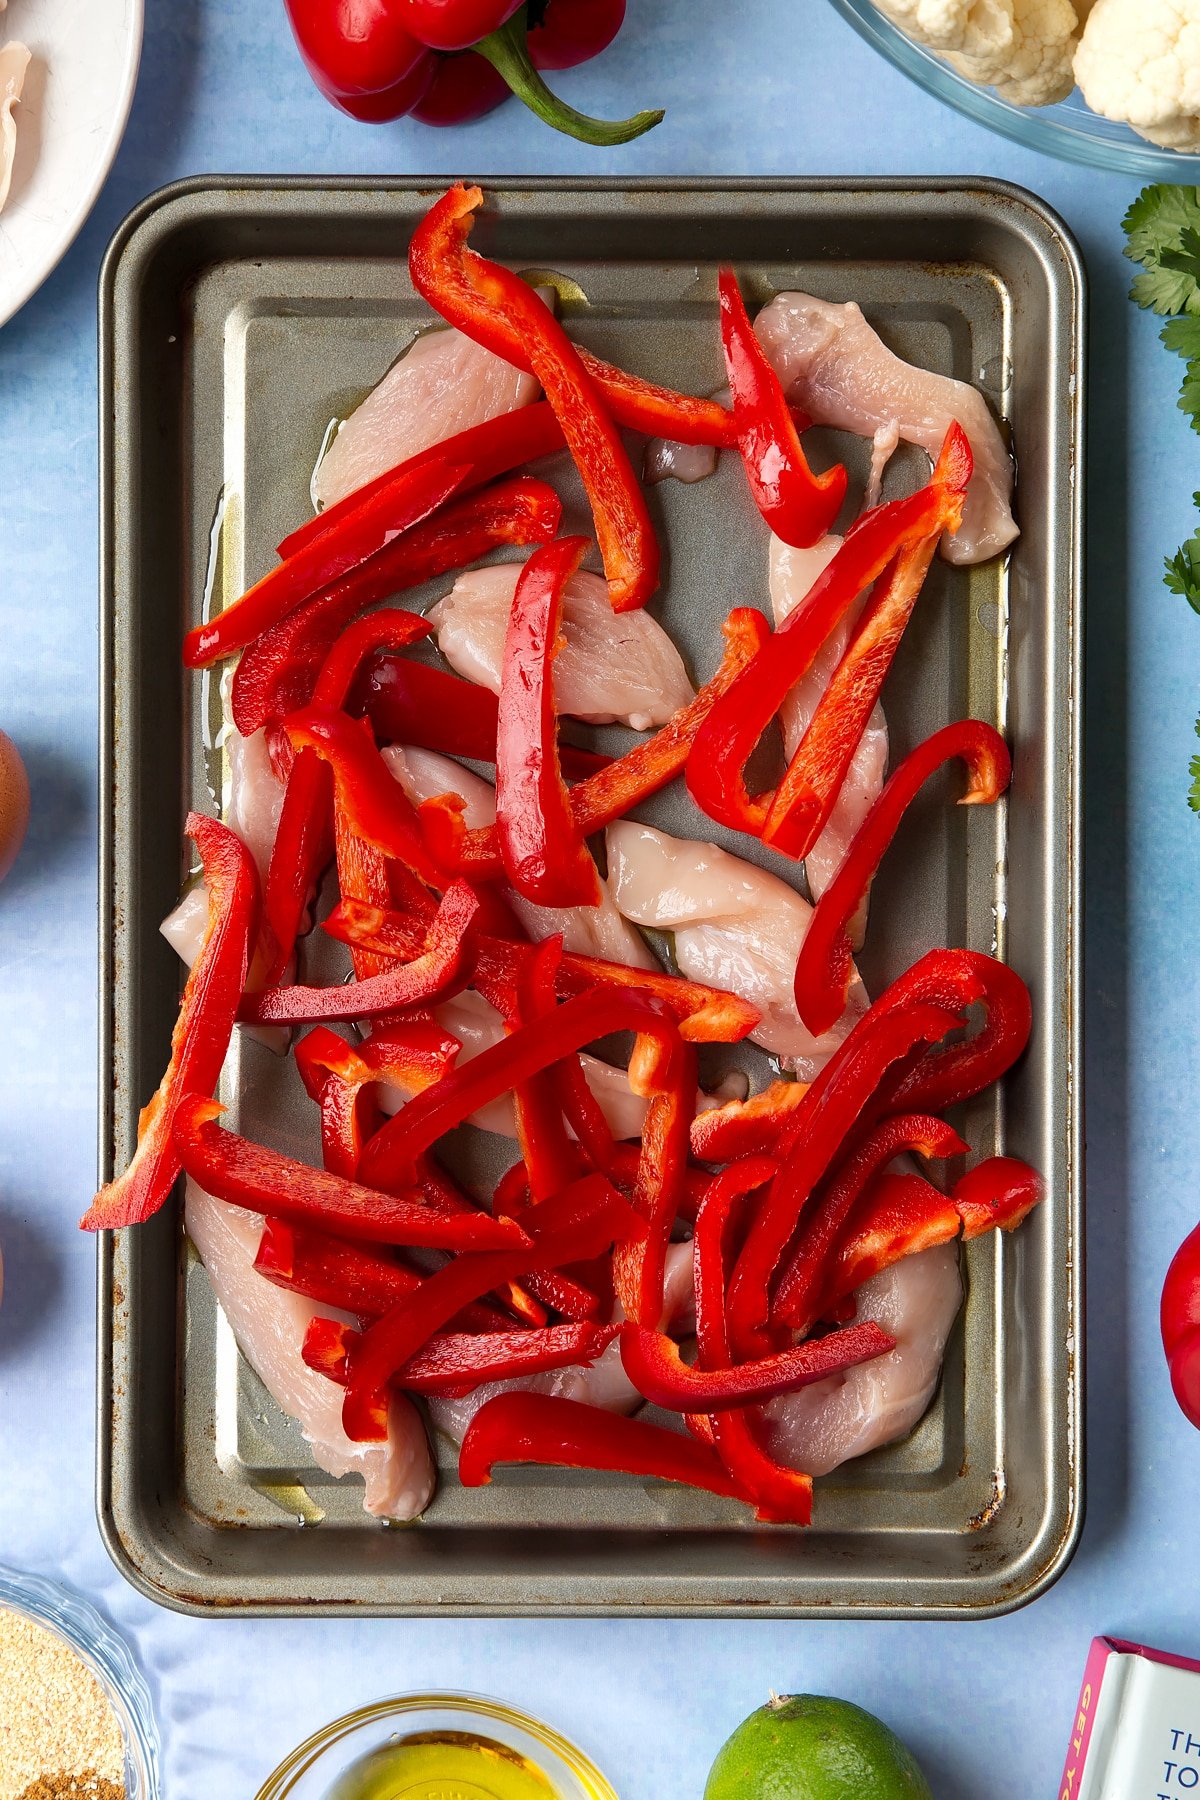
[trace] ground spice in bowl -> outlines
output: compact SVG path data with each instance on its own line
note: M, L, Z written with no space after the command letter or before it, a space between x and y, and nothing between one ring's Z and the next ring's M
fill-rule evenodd
M119 1719L95 1674L69 1644L49 1628L16 1610L0 1607L0 1800L125 1800L125 1747Z

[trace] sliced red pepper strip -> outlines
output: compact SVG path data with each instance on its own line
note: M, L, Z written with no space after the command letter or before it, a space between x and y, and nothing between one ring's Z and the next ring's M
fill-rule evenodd
M393 1375L464 1306L505 1281L520 1278L539 1268L556 1268L602 1253L637 1220L628 1204L603 1177L591 1175L537 1208L537 1236L521 1250L500 1250L489 1254L459 1256L427 1279L418 1293L405 1298L366 1331L350 1360L349 1379L343 1410L343 1426L353 1441L372 1441L387 1436L387 1387ZM517 1231L512 1221L485 1221Z
M726 1306L726 1240L733 1211L771 1176L773 1164L766 1158L751 1158L727 1168L711 1182L697 1213L694 1241L698 1359L702 1371L728 1370L733 1360ZM754 1501L757 1516L765 1521L806 1525L811 1521L812 1483L808 1476L775 1463L759 1446L745 1412L735 1411L685 1415L690 1431L711 1445L728 1472L736 1478L744 1495Z
M335 709L311 707L288 717L286 730L295 750L311 749L331 766L338 800L352 829L385 856L399 860L428 885L445 888L450 878L425 845L416 812L387 767L364 724Z
M469 336L490 348L518 343L521 363L537 377L555 413L589 499L614 612L642 607L658 586L660 553L643 492L602 394L565 331L531 287L511 271L468 250L467 241L483 191L458 186L436 202L412 236L409 255L410 273L419 293Z
M416 1165L416 1177L428 1204L448 1212L479 1212L482 1204L458 1186L432 1154L426 1153L419 1158ZM511 1310L526 1326L539 1327L545 1325L547 1317L544 1309L534 1296L529 1282L503 1281L497 1285L493 1298ZM493 1209L494 1217L500 1215Z
M993 1229L1014 1230L1044 1197L1044 1182L1038 1172L1019 1159L1006 1156L997 1156L983 1160L959 1179L952 1192L953 1203L962 1220L964 1241L969 1241Z
M978 995L980 985L972 970L957 963L952 952L931 952L887 990L857 1024L808 1090L803 1103L794 1112L782 1150L785 1158L766 1199L754 1218L734 1269L729 1296L730 1324L734 1349L739 1357L764 1353L773 1347L767 1327L769 1285L810 1197L890 1069L918 1045L939 1041L962 1022L965 1009ZM910 997L928 976L947 997L957 992L957 1005Z
M332 819L333 784L328 766L311 750L300 750L289 771L264 892L264 915L274 948L263 986L278 985L294 953L297 938L324 868L334 850ZM396 609L381 609L347 626L330 646L315 684L315 703L335 710L341 708L364 660L380 647L397 648L427 636L431 627L421 616Z
M379 657L351 699L351 711L367 713L379 742L413 745L457 758L495 763L499 701L492 691L440 668L401 657ZM609 766L613 759L562 740L560 719L558 750L563 773L577 781Z
M469 982L473 965L472 928L480 906L477 895L466 883L454 882L448 887L429 930L427 947L409 963L396 963L379 975L331 987L309 987L298 984L259 990L245 996L238 1016L243 1022L257 1024L296 1024L332 1020L383 1019L459 990Z
M390 1195L303 1164L218 1127L215 1122L223 1109L216 1103L192 1094L181 1101L174 1119L174 1138L184 1170L208 1193L231 1204L272 1217L314 1225L353 1239L407 1246L460 1250L497 1248L528 1243L526 1235L514 1221L493 1219L484 1213L447 1214L411 1197Z
M534 1463L557 1467L613 1471L645 1478L671 1481L731 1498L743 1498L743 1492L709 1449L676 1432L561 1397L527 1392L498 1394L477 1411L464 1435L459 1456L459 1479L466 1488L487 1485L498 1463Z
M482 308L464 249L472 212L483 202L480 189L456 187L435 204L412 237L409 254L410 273L417 290L450 323L518 368L537 375L528 339L520 325L498 309ZM734 417L715 401L676 393L606 363L585 350L577 352L590 379L598 388L613 419L623 427L683 443L734 447L738 440Z
M691 1153L699 1160L716 1163L730 1162L739 1157L769 1153L776 1147L781 1132L804 1099L809 1084L800 1081L779 1079L745 1100L733 1100L697 1115L691 1127Z
M137 1146L128 1167L99 1191L80 1223L83 1230L115 1229L143 1222L158 1211L171 1193L181 1168L172 1133L175 1112L185 1095L213 1092L224 1063L258 928L258 877L253 861L240 839L221 822L192 812L184 826L199 851L208 898L208 916L203 943L186 983L180 1009L172 1034L170 1059L160 1085L139 1116Z
M614 1289L628 1320L655 1329L663 1318L666 1253L680 1208L689 1151L689 1129L695 1106L697 1072L695 1051L681 1043L673 1060L672 1076L666 1092L658 1093L651 1099L642 1133L641 1152L632 1202L649 1227L645 1237L616 1245L613 1260Z
M1163 1286L1160 1307L1160 1330L1175 1399L1189 1422L1200 1428L1200 1229L1199 1225L1184 1240L1171 1261Z
M840 1237L860 1197L876 1175L898 1155L911 1151L934 1161L966 1153L968 1147L951 1127L931 1115L896 1115L877 1125L836 1171L806 1221L790 1261L778 1285L773 1303L773 1313L778 1322L804 1335L822 1314L817 1309L824 1285L826 1274Z
M621 1361L631 1382L649 1403L674 1411L711 1413L762 1402L800 1389L891 1351L896 1341L871 1321L730 1369L706 1371L686 1363L675 1340L667 1334L627 1323L620 1328Z
M539 1071L514 1087L513 1098L518 1140L533 1202L543 1201L579 1177L579 1154L568 1135L556 1087L550 1070ZM553 1013L556 1005L555 974L561 955L562 937L554 937L539 945L526 961L517 984L516 1003L508 1022L516 1028Z
M828 532L842 505L848 485L845 466L836 464L819 477L811 471L781 384L752 326L733 269L723 266L719 274L721 337L742 458L751 492L760 513L775 535L794 547L808 548Z
M361 506L390 500L397 490L403 491L417 469L444 462L467 469L460 488L465 493L491 482L518 467L564 449L564 439L552 408L545 400L488 419L419 452L355 490L295 528L278 546L278 554L285 559L330 533L338 533Z
M362 904L389 906L392 899L392 883L388 859L374 846L353 832L335 795L333 810L336 871L339 894ZM385 958L351 945L350 952L355 976L359 981L381 973L386 966ZM420 893L432 903L432 898L422 886Z
M968 785L959 805L995 804L1011 779L1011 761L1003 737L991 726L979 720L964 720L941 728L908 755L888 779L845 851L833 877L814 909L799 953L794 984L797 1009L804 1024L817 1038L829 1030L843 1014L854 971L849 927L908 808L928 779L948 761L960 757L967 767Z
M404 482L397 482L390 492L349 512L337 529L329 529L276 565L213 619L190 630L185 637L183 657L186 668L205 667L244 647L302 603L377 553L397 533L402 533L429 516L460 487L468 469L440 460L416 467Z
M925 1052L882 1087L876 1105L879 1110L941 1112L986 1090L1009 1070L1026 1048L1032 1027L1032 1006L1028 988L1020 976L1005 964L978 952L945 952L973 972L986 1013L985 1025L973 1037Z
M806 857L826 826L918 598L939 540L936 533L901 550L879 579L853 639L839 662L775 795L763 829L764 841L797 860ZM932 479L964 495L973 470L973 458L965 434L949 434Z
M881 575L895 555L909 545L956 525L961 513L961 495L938 480L904 499L882 505L865 514L850 527L840 549L813 585L805 601L784 622L714 706L694 740L686 765L689 790L697 805L716 821L761 836L770 810L772 794L751 797L745 783L745 767L791 689L806 675L819 651L857 597Z
M714 706L752 662L771 634L763 614L745 607L731 611L723 626L725 648L719 668L688 705L680 709L654 736L635 745L628 753L576 785L571 792L572 813L584 837L604 828L670 783L685 767L691 745ZM458 832L454 866L466 872L500 872L494 826Z
M321 1105L323 1162L326 1168L352 1180L356 1175L363 1144L382 1117L373 1101L368 1115L364 1116L365 1089L384 1079L411 1091L434 1083L451 1066L462 1045L432 1020L405 1020L397 1029L378 1028L358 1046L321 1026L306 1034L295 1047L296 1064L308 1094Z
M639 1033L630 1069L636 1092L669 1084L679 1044L678 1032L660 1004L640 995L597 989L564 1002L550 1015L532 1022L451 1072L435 1086L416 1095L364 1148L362 1178L385 1187L394 1182L404 1185L414 1159L480 1107L510 1091L519 1082L603 1036L622 1031Z
M584 538L567 538L536 549L523 568L514 593L503 654L496 751L496 831L505 870L517 891L538 904L554 907L593 906L600 902L599 875L576 823L559 764L551 666L560 646L564 590L588 546Z
M518 477L448 506L396 538L322 592L290 612L247 647L236 668L231 689L231 709L235 725L243 736L308 704L325 654L341 630L356 614L379 602L481 559L497 546L550 541L558 529L562 508L558 495L544 481Z
M424 1275L381 1252L305 1226L267 1218L255 1261L255 1269L276 1285L370 1321L422 1286ZM456 1320L459 1329L486 1332L508 1329L507 1315L480 1301L465 1307Z
M394 1374L393 1385L410 1391L446 1397L459 1397L486 1383L517 1379L570 1366L590 1366L615 1338L617 1327L587 1323L571 1323L535 1330L437 1334ZM308 1366L343 1384L360 1335L342 1323L316 1317L310 1322L303 1345L303 1357Z
M566 998L601 985L638 991L662 1001L676 1020L684 1042L740 1042L759 1022L758 1010L735 995L657 971L636 969L604 959L564 952L557 967L556 986L559 997ZM410 959L419 949L423 939L421 924L404 918L390 910L343 899L324 922L323 928L338 941L389 956ZM533 946L483 934L478 941L477 983L503 1012L509 1009L516 981L534 953Z

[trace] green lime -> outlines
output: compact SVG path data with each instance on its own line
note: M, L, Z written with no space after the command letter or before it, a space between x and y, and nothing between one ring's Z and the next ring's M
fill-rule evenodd
M811 1695L775 1696L740 1725L718 1753L705 1787L704 1800L932 1800L932 1793L912 1754L885 1724L856 1705L840 1699Z

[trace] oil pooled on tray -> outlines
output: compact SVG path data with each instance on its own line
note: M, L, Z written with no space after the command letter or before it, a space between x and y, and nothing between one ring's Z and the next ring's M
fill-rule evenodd
M466 1732L428 1732L401 1737L367 1752L338 1778L325 1800L558 1800L558 1791L539 1768L517 1752L493 1739Z

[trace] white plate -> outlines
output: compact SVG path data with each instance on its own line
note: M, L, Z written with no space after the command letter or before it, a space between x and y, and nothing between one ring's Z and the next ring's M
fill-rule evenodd
M10 196L0 216L0 324L6 322L42 284L75 238L91 210L114 159L126 125L136 80L143 32L143 0L13 0L0 15L0 43L18 38L33 52L22 99L15 110L17 145Z

